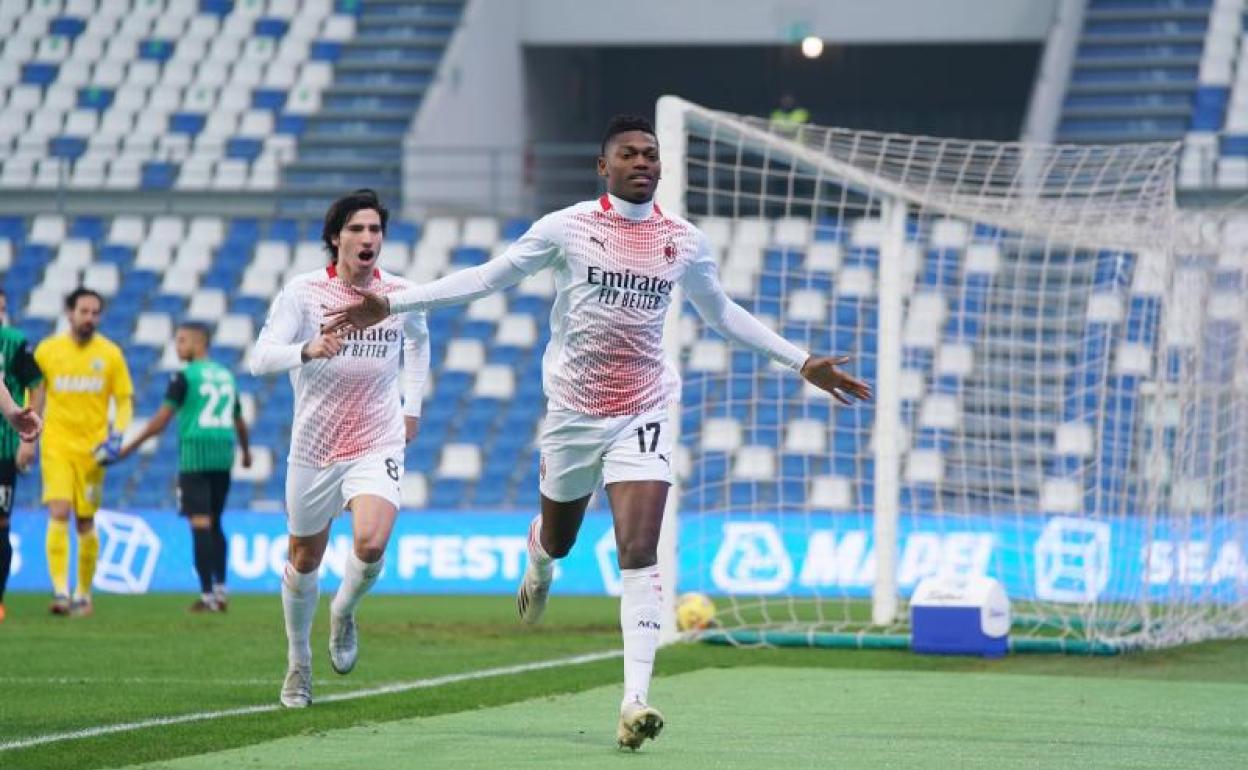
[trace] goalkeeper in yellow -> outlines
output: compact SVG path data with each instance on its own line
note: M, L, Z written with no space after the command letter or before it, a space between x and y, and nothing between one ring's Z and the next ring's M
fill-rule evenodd
M43 340L35 350L35 359L44 374L44 384L35 396L35 405L45 409L41 459L44 503L50 510L45 549L55 598L50 609L54 615L86 616L92 613L91 589L100 544L93 520L102 492L105 465L116 460L121 447L121 434L132 420L132 380L119 346L96 332L104 304L100 293L80 287L68 295L65 303L70 330ZM72 511L78 534L77 578L72 603L68 591L69 522ZM110 399L114 407L110 426Z

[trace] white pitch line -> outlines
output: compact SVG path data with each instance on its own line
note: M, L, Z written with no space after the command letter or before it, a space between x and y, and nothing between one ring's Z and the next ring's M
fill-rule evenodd
M404 682L327 695L316 699L318 703L346 701L415 690L433 688L463 682L594 662L622 656L623 651L619 649L486 669ZM214 711L193 713L89 728L81 730L37 736L0 743L0 753L35 746L134 731L153 727L219 719L229 717L277 711L284 708L279 704L272 703Z

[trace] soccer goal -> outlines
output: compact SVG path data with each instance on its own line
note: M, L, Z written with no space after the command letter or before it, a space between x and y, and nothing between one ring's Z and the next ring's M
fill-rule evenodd
M712 111L670 96L662 98L656 122L665 165L659 204L698 223L717 248L728 294L783 335L813 351L853 355L848 368L874 385L875 402L845 408L752 353L727 346L686 305L668 342L684 376L675 552L665 567L678 572L677 589L709 593L719 608L712 637L737 644L900 645L907 639L907 599L924 576L988 575L1001 582L1012 601L1014 647L1092 652L1161 646L1248 633L1248 337L1243 334L1246 248L1227 245L1228 224L1203 227L1204 238L1186 238L1174 194L1176 145L1058 146L943 139L788 125Z

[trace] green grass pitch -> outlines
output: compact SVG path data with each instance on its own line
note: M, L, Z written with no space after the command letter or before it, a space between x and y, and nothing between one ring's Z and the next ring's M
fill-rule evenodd
M314 633L316 705L300 712L275 709L286 650L277 596L237 596L226 615L188 615L189 596L99 597L94 618L50 618L44 596L18 594L8 597L9 618L0 629L0 768L370 767L612 767L635 762L651 768L946 767L1240 767L1248 745L1248 641L1211 643L1170 651L1103 658L1016 655L1001 661L918 656L898 651L749 650L682 644L661 651L651 698L669 717L665 733L634 756L614 749L614 724L621 678L619 657L524 672L514 671L523 664L614 650L619 646L616 600L554 596L543 627L517 626L510 597L371 596L361 605L361 663L348 678L332 674L324 650L327 631L325 596ZM252 708L252 712L171 724L149 724L155 720ZM407 683L400 692L352 697L352 693ZM88 737L63 736L102 728L117 731Z

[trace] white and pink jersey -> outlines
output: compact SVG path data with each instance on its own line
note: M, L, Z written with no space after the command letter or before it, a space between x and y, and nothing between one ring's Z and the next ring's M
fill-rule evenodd
M289 462L318 468L372 454L398 452L404 448L404 415L419 417L422 391L429 364L428 336L424 313L389 318L376 326L347 335L340 353L332 358L301 361L302 346L319 334L326 310L356 301L356 296L332 266L296 276L286 284L274 300L250 357L250 370L257 375L289 370L295 399ZM376 269L366 290L388 295L412 287L409 281ZM402 402L398 385L401 351L403 356L403 379Z
M542 269L553 269L557 292L550 319L551 337L543 358L543 383L550 407L596 416L639 415L667 405L679 396L680 377L663 351L662 334L674 287L680 286L709 324L727 336L796 369L806 360L806 353L771 332L728 299L718 281L717 267L707 237L683 218L667 215L651 202L636 204L607 195L544 216L495 260L389 297L393 314L468 301L506 287Z

